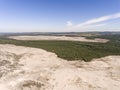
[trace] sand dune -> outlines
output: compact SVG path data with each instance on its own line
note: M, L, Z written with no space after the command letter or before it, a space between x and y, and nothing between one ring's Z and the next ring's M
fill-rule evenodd
M89 42L98 42L105 43L109 41L110 40L97 38L92 40L91 39L87 39L84 37L75 37L61 36L10 36L9 38L20 40L61 40L72 41L76 41Z
M68 61L58 58L56 54L40 49L26 47L11 45L0 45L0 90L119 90L120 88L120 56L109 56L102 58L98 59L94 59L94 60L90 62L78 61Z

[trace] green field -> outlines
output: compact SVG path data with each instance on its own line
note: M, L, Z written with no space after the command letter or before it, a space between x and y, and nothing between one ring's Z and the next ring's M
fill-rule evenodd
M109 39L110 41L106 43L93 43L73 41L26 41L16 40L10 39L3 37L0 38L0 44L13 44L23 46L25 46L39 48L45 49L45 50L56 53L58 56L58 57L68 60L80 60L89 61L93 59L94 58L98 58L110 55L120 55L120 35L103 35L101 36L96 36L86 37L88 38L92 38L90 39L96 38L96 37Z

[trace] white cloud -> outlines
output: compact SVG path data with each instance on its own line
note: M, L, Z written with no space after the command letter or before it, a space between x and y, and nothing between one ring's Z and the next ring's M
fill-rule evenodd
M99 27L107 25L105 24L107 23L103 23L101 24L97 24L87 25L84 27L82 28L88 28Z
M92 27L93 28L94 27L98 27L106 25L104 22L103 24L103 22L114 19L120 18L120 13L117 13L115 14L104 16L101 17L88 20L82 23L76 24L78 25L73 25L71 21L68 21L67 24L68 28L71 29L81 29L88 28L88 29Z
M71 21L67 21L67 26L70 27L68 26L73 26L72 22Z

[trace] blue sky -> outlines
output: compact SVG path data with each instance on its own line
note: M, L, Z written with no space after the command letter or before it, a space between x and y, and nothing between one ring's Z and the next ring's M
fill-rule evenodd
M92 31L120 31L120 0L0 0L0 32L69 32L73 31L77 32Z

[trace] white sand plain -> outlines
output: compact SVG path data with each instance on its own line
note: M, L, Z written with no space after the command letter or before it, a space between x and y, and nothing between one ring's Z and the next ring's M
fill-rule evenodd
M110 40L97 38L92 40L91 39L87 39L84 37L75 37L61 36L10 36L9 38L20 40L61 40L72 41L76 41L89 42L98 42L105 43L109 41Z
M9 45L4 45L0 44L0 90L120 90L120 56L108 56L103 58L97 59L92 60L91 62L77 61L67 61L57 57L57 55L53 53L40 49L25 47L21 46Z

